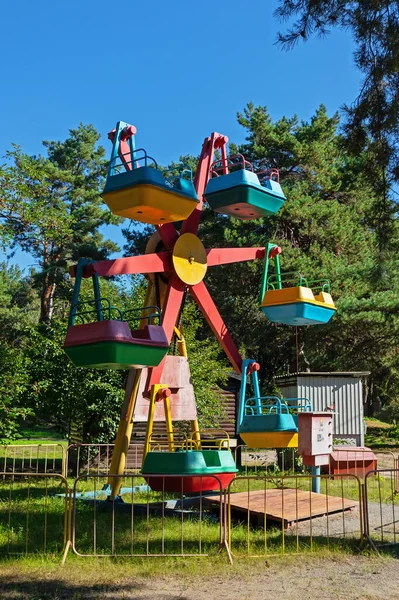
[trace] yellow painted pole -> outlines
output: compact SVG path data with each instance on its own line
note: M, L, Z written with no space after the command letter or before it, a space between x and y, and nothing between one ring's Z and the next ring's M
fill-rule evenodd
M168 448L170 452L174 452L174 437L172 420L171 415L171 409L169 396L164 395L164 409L167 435L168 439Z
M142 369L133 370L133 368L129 373L125 393L125 401L123 406L113 453L110 468L110 474L113 476L109 478L108 482L112 489L111 500L118 495L122 482L122 478L116 477L114 475L123 475L124 471L133 428L133 416L136 403Z
M195 447L198 451L201 447L201 443L199 427L197 419L190 421L191 431L191 438L195 443ZM180 355L186 358L188 357L187 353L187 349L185 339L182 333L182 329L179 330L176 326L174 330L177 337L177 344Z
M111 500L118 495L122 483L122 479L118 477L114 477L114 475L123 475L125 468L127 456L133 429L133 418L139 387L142 369L131 369L129 373L125 391L125 398L122 410L113 452L109 474L113 476L107 480L112 489ZM144 307L154 304L155 294L154 284L149 280L144 303ZM143 317L140 323L140 328L144 327L148 320Z
M201 447L201 441L199 428L198 421L197 419L191 421L190 426L191 424L191 438L195 443L195 449L200 451Z
M150 450L151 439L153 428L155 409L155 404L157 400L158 393L162 390L168 390L168 386L165 384L154 384L151 388L149 408L148 415L147 423L143 456L143 463L147 454Z

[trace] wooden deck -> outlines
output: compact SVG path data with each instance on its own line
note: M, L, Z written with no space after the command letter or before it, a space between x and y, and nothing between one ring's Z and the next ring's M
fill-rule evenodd
M258 520L259 524L263 523L264 518L277 522L287 527L297 522L354 509L358 506L358 502L338 497L295 489L287 488L283 489L270 489L236 493L232 493L230 497L231 514L250 514L251 519ZM206 499L213 505L219 505L220 497L207 496Z

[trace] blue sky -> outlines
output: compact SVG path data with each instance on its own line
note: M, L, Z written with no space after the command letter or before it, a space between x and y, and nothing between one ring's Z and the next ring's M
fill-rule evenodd
M267 106L273 118L295 114L307 121L320 103L325 103L330 114L356 97L360 78L353 65L353 46L348 33L336 31L322 40L314 39L286 53L275 45L277 30L282 27L272 15L278 0L253 0L249 4L236 0L217 3L207 0L193 4L182 0L110 3L103 0L71 0L64 2L53 0L20 0L2 3L0 49L2 58L0 69L3 92L0 96L0 156L15 142L21 144L27 153L40 153L42 139L64 139L79 122L92 123L102 134L102 143L108 147L107 133L119 119L132 123L138 128L137 142L162 164L188 153L199 154L203 138L215 130L238 142L244 140L245 132L236 122L236 114L249 101ZM29 256L18 254L17 259L23 267L33 262ZM120 234L112 230L111 236L120 242Z

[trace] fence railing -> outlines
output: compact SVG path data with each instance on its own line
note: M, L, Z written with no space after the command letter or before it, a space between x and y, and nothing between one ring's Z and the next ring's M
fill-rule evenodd
M72 444L67 447L58 443L52 444L0 445L0 475L15 473L37 473L60 474L71 477L93 474L109 474L114 444ZM282 473L304 473L304 468L295 448L286 448L278 451L252 448L243 445L232 448L236 462L240 458L242 474L250 475L263 473L267 470ZM376 466L370 458L370 451L355 450L357 461L353 463L352 448L340 448L340 467L334 471L332 467L325 467L323 473L332 476L342 473L350 473L362 479L368 471L375 470ZM377 458L379 470L386 470L386 476L394 477L394 490L399 493L399 457L389 450L373 452ZM125 474L139 473L141 467L144 443L130 444L125 467ZM206 439L203 446L207 447Z
M116 500L110 500L110 491L107 487L107 475L82 475L74 483L71 528L71 543L73 552L80 556L94 556L98 557L113 556L139 556L143 557L172 556L206 556L210 552L217 553L224 542L224 525L221 481L213 476L215 492L200 492L188 498L181 492L152 492L140 475L123 476L120 497ZM207 498L209 494L219 499L219 508L217 520L211 518L208 509L209 504ZM161 476L163 481L162 489L168 488L168 482L173 476ZM185 477L179 477L183 491ZM83 488L84 496L80 495ZM202 482L202 476L197 479Z
M286 448L277 450L271 449L266 449L250 448L245 445L238 445L234 450L234 456L236 463L240 465L241 474L250 475L264 474L266 471L283 474L287 473L292 475L292 472L302 473L304 470L296 448Z
M66 456L66 449L64 445L57 443L47 444L26 444L20 445L14 444L6 445L0 445L0 475L15 473L38 473L65 474Z
M361 483L357 477L350 475L331 480L328 476L321 476L321 490L319 494L312 492L313 475L285 475L276 477L270 476L241 476L232 481L227 491L228 515L228 545L233 556L243 556L260 557L268 555L314 551L326 548L359 545L363 538L363 523Z
M55 556L63 552L64 560L70 546L78 556L203 556L217 552L222 547L238 558L244 555L252 557L286 553L315 551L321 548L357 546L364 539L375 549L399 544L399 479L398 456L389 452L377 453L378 461L384 468L370 469L367 454L359 463L357 472L346 474L331 472L320 476L321 494L312 493L313 474L305 473L293 449L278 452L278 466L275 453L241 447L242 470L225 491L215 475L216 492L201 492L192 497L183 493L153 492L139 473L142 445L130 451L126 472L122 477L121 499L111 500L111 494L109 469L113 446L108 444L70 445L67 453L61 444L44 445L4 446L0 459L0 555L46 554ZM74 479L70 483L57 469ZM71 467L70 459L74 452L76 460ZM169 476L155 475L162 478L166 485Z
M61 553L66 550L70 534L70 498L67 480L61 475L53 474L34 473L4 474L0 479L0 555L17 555L40 554L53 555Z
M77 477L94 474L101 475L108 475L111 463L112 455L114 448L114 444L71 444L67 449L67 453L65 471L65 475L72 477ZM130 444L125 466L125 474L133 473L137 473L141 468L144 445L144 443Z
M399 543L399 496L396 485L399 478L399 469L379 469L367 473L363 487L365 523L365 535L370 544L374 549L378 547L395 545Z
M347 448L339 447L339 462L337 466L327 465L321 468L322 474L332 477L343 474L351 474L363 480L369 471L384 470L386 477L393 477L393 483L395 492L399 493L399 456L389 450L381 451L362 450L355 447L348 446ZM261 474L265 471L284 474L305 473L306 469L303 464L296 448L288 448L277 450L250 448L245 445L239 445L234 450L235 461L240 463L241 472L247 475ZM373 458L373 453L376 457L377 465ZM354 460L354 450L356 459Z

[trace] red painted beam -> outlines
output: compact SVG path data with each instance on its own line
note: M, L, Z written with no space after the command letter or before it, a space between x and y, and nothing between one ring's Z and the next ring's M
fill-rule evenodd
M190 292L200 309L229 359L234 369L241 375L242 369L242 359L234 342L208 290L202 280L202 282L190 288Z
M166 249L171 251L174 245L178 238L178 233L173 223L167 223L163 224L159 224L156 228L161 238Z
M176 326L182 303L184 293L186 286L178 277L177 275L173 275L170 279L162 311L162 325L169 343L171 342L174 332L174 327Z
M228 141L228 137L215 132L213 132L210 137L205 138L201 152L196 173L194 179L194 186L197 192L199 202L194 211L183 223L181 233L182 234L189 232L190 233L197 234L203 205L203 195L210 176L210 170L214 157L214 151L224 146Z
M112 276L124 274L144 274L148 273L169 272L173 270L173 266L170 253L165 251L165 252L156 253L136 256L95 262L89 264L84 268L83 277L87 278L96 273L100 276ZM69 272L72 277L76 277L76 265L70 267Z
M260 259L264 259L265 255L265 248L259 247L255 248L225 248L207 249L207 261L208 267L251 260Z
M169 343L171 342L180 312L184 293L186 287L175 274L170 278L162 312L162 325ZM163 361L156 367L149 369L149 376L146 383L145 396L149 397L150 390L152 385L160 383L169 383L167 382L161 382L160 379L162 375L163 368L166 356Z

